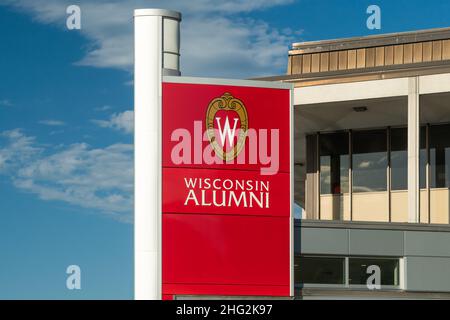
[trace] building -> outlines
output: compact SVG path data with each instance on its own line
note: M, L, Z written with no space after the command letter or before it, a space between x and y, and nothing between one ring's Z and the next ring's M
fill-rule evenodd
M295 202L301 209L301 218L295 223L295 237L296 295L300 298L450 298L450 36L450 28L337 40L295 43L289 52L287 75L272 77L264 80L295 83L294 103L295 139ZM367 288L368 266L379 266L381 273L381 289L372 291Z

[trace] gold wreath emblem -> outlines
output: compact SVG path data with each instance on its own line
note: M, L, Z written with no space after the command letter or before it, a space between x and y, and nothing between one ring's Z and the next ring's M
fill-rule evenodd
M209 141L217 155L223 160L227 162L232 160L237 157L244 147L248 128L248 117L246 108L242 101L233 97L230 93L225 93L220 97L213 99L209 104L206 114L206 128ZM239 115L240 125L238 132L238 139L236 144L233 149L227 152L219 145L215 134L214 125L214 121L216 113L221 110L228 111L234 111Z

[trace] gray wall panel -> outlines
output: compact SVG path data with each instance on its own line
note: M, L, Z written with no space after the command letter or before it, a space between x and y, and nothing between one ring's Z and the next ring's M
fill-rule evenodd
M309 254L323 254L344 255L348 255L348 231L344 229L309 228L295 228L294 247L296 253Z
M362 255L385 256L394 256L399 257L403 256L403 231L379 230L350 230L349 237L349 249L350 255Z
M419 292L450 293L450 232L445 230L401 230L357 228L353 225L347 228L305 226L301 228L297 225L295 229L295 242L294 247L296 253L315 255L367 256L398 257L405 257L406 290L410 292ZM417 228L416 225L410 228Z
M431 256L446 257L450 257L450 233L436 232L426 232L407 231L405 234L405 256Z
M407 279L406 285L408 291L420 291L443 292L450 292L450 258L417 257L407 257L406 261Z

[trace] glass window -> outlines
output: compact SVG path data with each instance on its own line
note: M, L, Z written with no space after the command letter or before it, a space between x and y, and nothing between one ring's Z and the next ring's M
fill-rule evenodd
M407 128L395 128L391 130L391 186L392 190L407 190L408 186L407 185L408 182L407 177L408 172L407 143L408 145L407 136ZM420 127L420 180L420 188L422 189L426 188L426 165L427 161L426 138L426 127Z
M420 144L419 165L419 176L420 188L425 190L426 186L426 176L427 154L426 133L426 127L421 127L420 132Z
M434 125L429 127L430 160L430 169L431 173L430 180L430 188L448 188L450 185L450 138L450 125Z
M387 191L387 135L386 130L372 130L370 131L355 131L353 137L353 192L372 192Z
M348 193L349 179L349 138L348 133L342 131L341 133L325 134L320 135L320 186L321 194L339 194Z
M349 258L349 285L366 285L368 277L370 277L374 272L368 272L368 268L371 266L378 266L380 270L381 285L395 286L399 285L399 259L381 259L359 258Z
M407 190L408 188L407 183L408 185L407 175L408 177L408 166L407 143L408 145L407 136L407 128L391 129L391 136L390 134L391 142L391 190Z
M344 270L345 260L344 258L335 258L313 257L303 257L297 256L295 259L295 283L300 284L344 284L345 282Z

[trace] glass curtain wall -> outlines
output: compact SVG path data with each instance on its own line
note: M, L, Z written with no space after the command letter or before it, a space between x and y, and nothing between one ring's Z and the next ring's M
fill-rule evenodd
M319 136L320 170L320 205L321 209L320 214L321 219L326 220L343 220L349 217L349 169L350 165L349 152L349 134L345 132L329 134L322 134Z
M429 152L429 176L430 200L429 215L430 223L443 224L449 224L449 199L450 195L449 191L450 185L450 127L449 123L444 125L434 125L428 126Z
M356 221L389 221L389 214L387 190L388 165L387 130L367 130L363 131L353 131L352 148L353 179L352 212L352 219Z
M301 287L324 287L342 288L346 287L367 288L367 283L368 279L373 273L373 268L378 268L380 271L380 286L394 289L400 287L400 260L397 258L378 257L374 258L369 257L317 256L301 256L299 255L294 257L294 278L295 284Z
M359 130L320 134L318 139L319 163L320 219L325 220L352 220L357 221L408 222L408 156L407 152L408 136L407 128L386 128L377 130ZM448 224L450 211L450 138L450 124L422 126L420 132L420 159L419 164L420 200L420 223Z
M429 160L428 143L427 144L428 139L429 127L427 126L422 126L420 129L420 141L419 164L419 174L420 196L420 223L430 223L429 204L429 192L428 165Z
M407 193L408 185L408 161L407 146L408 142L407 133L407 128L393 128L388 131L390 138L390 179L391 185L390 199L390 221L395 222L408 222L408 191Z

